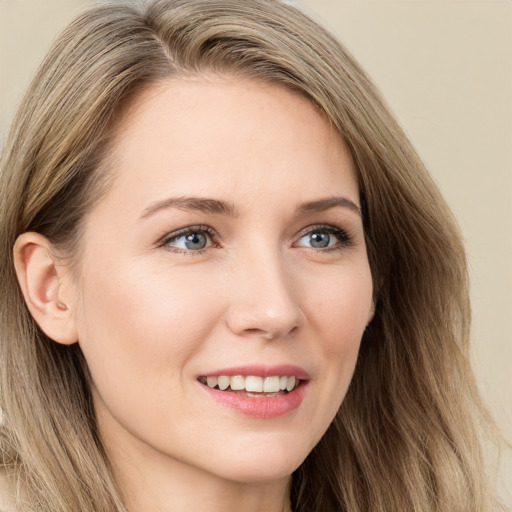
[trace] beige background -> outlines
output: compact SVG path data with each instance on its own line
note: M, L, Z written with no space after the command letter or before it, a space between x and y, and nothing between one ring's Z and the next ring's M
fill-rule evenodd
M344 42L372 76L402 123L458 217L465 237L471 266L474 317L473 340L474 363L481 389L493 413L508 439L512 440L512 1L382 0L297 0L299 4L332 30ZM4 138L17 103L31 75L57 31L90 0L0 0L0 141ZM505 451L500 476L500 487L507 503L512 505L512 456Z

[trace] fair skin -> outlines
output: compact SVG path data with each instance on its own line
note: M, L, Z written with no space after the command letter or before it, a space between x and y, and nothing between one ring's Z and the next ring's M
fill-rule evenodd
M230 77L199 77L169 81L147 90L121 120L114 155L115 182L87 216L78 277L50 258L48 241L34 233L24 233L14 248L19 279L31 312L45 332L59 343L80 343L91 373L92 393L100 431L130 511L280 512L289 509L289 478L324 434L342 402L354 370L361 337L373 313L371 276L366 252L357 185L352 161L346 146L309 101L278 86ZM250 376L256 386L267 377L284 377L291 389L263 392L208 387L218 377Z

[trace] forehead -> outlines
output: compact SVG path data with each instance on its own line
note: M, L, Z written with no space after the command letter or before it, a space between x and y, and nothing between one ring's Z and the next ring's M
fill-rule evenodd
M281 86L247 79L228 77L188 77L168 81L151 87L140 95L119 121L114 147L114 172L119 175L114 187L120 197L136 196L138 202L155 200L155 195L189 195L227 198L236 202L237 197L258 190L267 189L269 201L274 192L288 191L297 194L297 201L310 200L313 195L326 195L330 189L342 188L357 201L358 191L351 157L341 137L329 124L310 100Z

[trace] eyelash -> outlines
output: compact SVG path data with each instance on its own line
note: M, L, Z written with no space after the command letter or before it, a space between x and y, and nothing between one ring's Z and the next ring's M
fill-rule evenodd
M197 225L184 228L166 235L159 241L157 245L175 253L179 253L199 255L205 253L207 249L218 247L214 240L217 234L211 227L204 225ZM318 252L329 252L338 251L353 245L352 237L344 230L332 225L324 224L309 226L301 231L296 238L299 241L306 236L315 232L325 232L336 237L338 242L335 246L322 248L304 247L303 248ZM175 247L168 244L184 236L194 234L202 234L207 235L211 243L211 245L202 249L194 250ZM295 241L293 246L297 246Z
M205 225L198 225L196 226L189 226L166 235L162 238L158 244L158 247L162 247L170 251L177 253L192 254L197 255L205 253L207 249L217 246L213 241L213 240L217 233L210 227ZM168 245L173 241L177 240L181 237L194 234L206 234L212 243L210 246L203 249L194 250L175 247Z
M319 252L330 252L339 251L353 245L353 239L345 230L329 224L320 224L307 227L299 233L298 240L300 240L309 234L316 232L325 232L336 237L338 241L338 243L331 247L322 248L304 247L304 248Z

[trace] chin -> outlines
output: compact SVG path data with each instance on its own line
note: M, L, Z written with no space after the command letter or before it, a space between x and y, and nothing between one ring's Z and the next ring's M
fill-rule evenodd
M261 442L249 450L237 451L228 460L223 463L218 458L215 470L217 474L229 480L241 483L253 483L275 481L288 478L302 463L310 452L309 447L298 446L288 442L270 443Z

